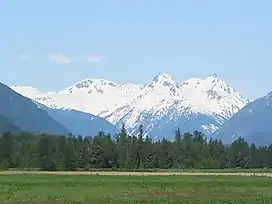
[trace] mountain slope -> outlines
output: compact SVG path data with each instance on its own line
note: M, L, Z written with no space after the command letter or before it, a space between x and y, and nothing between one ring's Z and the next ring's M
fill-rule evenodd
M216 137L223 140L224 142L229 143L236 139L240 136L244 138L247 141L251 143L253 142L260 145L267 144L272 144L272 128L271 124L272 118L272 92L271 92L265 96L258 99L248 104L241 110L237 113L232 116L219 130L214 133L214 137Z
M0 116L0 134L8 132L13 133L17 133L22 132L22 129L12 123L12 121L11 121L7 118L3 116Z
M62 124L74 135L90 136L94 136L98 134L99 131L103 131L106 133L116 134L119 133L119 129L114 125L102 118L95 116L91 114L71 109L53 109L34 101L33 102L37 104L37 106L47 111L50 116L57 121Z
M25 131L36 133L40 133L44 132L52 134L68 134L69 131L62 125L56 121L51 118L46 111L40 109L29 99L17 93L7 86L1 83L0 84L0 115L4 117L9 119L12 123L20 128Z
M158 138L165 137L172 137L177 126L180 127L181 131L193 131L197 130L209 134L213 133L215 130L235 113L245 106L249 101L245 99L239 94L226 82L215 75L202 79L194 78L189 79L182 83L178 83L167 74L163 73L154 77L150 82L144 85L126 84L119 84L103 79L85 79L59 92L40 93L37 89L29 87L11 86L14 90L36 101L54 109L69 108L97 115L106 119L110 122L119 126L124 122L130 134L131 133L136 133L140 124L144 125L144 133Z

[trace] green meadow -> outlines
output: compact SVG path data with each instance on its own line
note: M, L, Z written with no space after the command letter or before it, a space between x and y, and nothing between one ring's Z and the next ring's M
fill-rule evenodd
M126 203L130 204L135 203L161 203L176 204L180 203L193 204L209 203L211 204L244 203L251 204L272 203L272 179L267 177L252 177L230 176L134 176L109 176L87 175L33 175L0 175L0 203L11 204L94 204L119 204Z

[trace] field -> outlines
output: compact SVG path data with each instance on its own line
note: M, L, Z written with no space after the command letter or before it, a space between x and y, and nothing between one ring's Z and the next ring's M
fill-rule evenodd
M133 173L139 176L129 176L124 172L114 172L124 176L96 175L72 175L73 174L79 174L75 172L70 172L70 175L64 175L68 172L57 172L61 175L56 175L51 172L44 172L48 175L39 173L33 174L33 172L19 174L15 172L2 172L0 176L0 203L13 204L60 204L65 203L70 204L119 204L126 203L130 204L135 203L169 203L176 204L180 203L193 204L208 203L212 204L243 203L251 204L272 203L272 181L271 174L264 176L245 176L229 176L223 175L204 176L193 172L191 176L187 175L166 176L162 176L162 173L145 174L141 173ZM100 172L93 172L90 174L97 174ZM113 174L111 171L106 174Z

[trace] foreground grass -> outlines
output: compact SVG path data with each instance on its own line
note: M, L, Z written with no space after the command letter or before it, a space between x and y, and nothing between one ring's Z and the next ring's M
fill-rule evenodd
M76 171L93 171L97 172L99 171L106 172L104 171L117 172L189 172L208 173L237 173L241 172L248 173L272 173L272 168L258 168L252 169L240 168L236 168L216 169L124 169L112 168L104 169L106 168L100 169L95 168L93 169L79 169ZM0 171L38 171L41 169L37 168L14 168L10 169L0 169Z
M102 176L56 175L0 175L0 203L13 204L60 204L64 203L71 204L119 204L126 203L130 204L135 203L169 203L176 204L180 203L193 204L209 203L211 204L244 203L251 204L272 203L272 179L264 177L207 176L164 176L160 177L154 176L143 177L139 176L135 177L131 176Z

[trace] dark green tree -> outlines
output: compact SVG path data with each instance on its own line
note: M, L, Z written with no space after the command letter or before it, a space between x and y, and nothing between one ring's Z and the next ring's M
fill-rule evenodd
M56 165L53 160L53 147L52 136L46 136L44 133L41 137L40 135L40 139L38 143L38 153L37 151L39 163L39 168L42 170L48 170L48 171L57 169L56 168Z
M15 159L18 155L14 136L10 133L6 133L2 135L0 139L0 166L5 169L7 168L11 168L15 167Z

